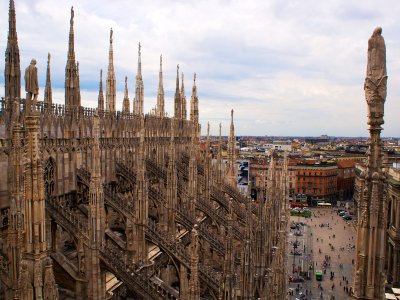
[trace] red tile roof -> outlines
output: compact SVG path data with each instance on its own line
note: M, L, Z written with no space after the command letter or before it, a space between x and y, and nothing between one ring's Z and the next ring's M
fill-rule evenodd
M356 162L357 161L351 160L338 160L337 162L338 168L343 168L341 169L348 168L353 168L355 166Z

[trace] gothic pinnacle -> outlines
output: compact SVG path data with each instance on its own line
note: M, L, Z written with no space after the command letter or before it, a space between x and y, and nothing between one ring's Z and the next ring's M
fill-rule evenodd
M162 117L164 117L164 95L163 80L162 61L162 55L160 55L160 61L159 80L158 90L157 99L157 103L156 112L157 116Z
M192 90L192 94L190 102L190 120L195 123L198 123L199 120L198 105L197 89L196 84L196 73L194 73L193 85Z
M127 81L128 77L126 75L125 78L125 84L124 97L127 98L128 98L128 90Z
M139 41L138 50L138 65L137 78L142 79L142 75L141 60L141 45Z
M8 35L7 46L5 54L5 67L4 71L5 81L5 97L7 100L9 107L14 107L14 100L19 101L21 88L20 83L21 72L20 69L20 60L18 42L16 27L16 17L14 1L10 0L9 7L9 26Z
M176 85L176 92L179 93L179 63L177 66L177 70Z
M182 119L186 119L187 117L186 99L185 93L184 82L184 74L182 71L182 75L181 94L181 104L182 106L181 111L182 115Z
M113 30L111 27L110 32L109 54L108 70L107 74L106 87L106 101L107 111L110 112L115 112L116 108L115 106L116 104L116 79L114 70L113 59Z
M69 43L68 60L75 60L74 43L74 10L72 5L71 10L70 24Z
M125 76L125 87L124 94L123 105L122 112L128 114L130 113L130 106L128 92L128 84L127 82L128 78L129 77Z
M103 90L102 73L102 68L100 71L99 94L98 97L98 109L99 113L104 112L104 99Z
M9 7L9 27L8 38L9 42L11 40L17 39L16 24L16 17L14 0L10 0Z
M174 100L174 117L178 119L182 119L182 104L180 91L179 84L179 63L177 66L177 67L176 88Z
M66 67L65 72L65 99L66 109L68 110L71 108L80 106L80 98L79 77L75 61L74 40L74 10L72 6L71 8L70 29L69 36L68 55Z
M44 101L47 105L51 106L52 104L52 90L51 81L50 66L50 62L51 56L49 52L48 55L47 66L46 79L46 83L45 90Z
M135 114L139 115L143 115L145 113L143 112L144 106L144 89L142 77L141 56L141 45L139 41L138 50L138 66L136 80L135 92L135 96L133 106L133 110Z

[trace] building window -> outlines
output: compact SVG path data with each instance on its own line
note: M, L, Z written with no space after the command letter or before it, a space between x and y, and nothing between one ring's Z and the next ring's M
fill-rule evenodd
M55 187L55 163L54 159L50 157L46 162L44 170L44 175L45 193L45 197L47 198L52 195L53 195Z

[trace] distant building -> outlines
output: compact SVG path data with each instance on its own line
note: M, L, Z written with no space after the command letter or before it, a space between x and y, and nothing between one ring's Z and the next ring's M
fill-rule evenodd
M356 160L338 160L337 163L338 169L337 184L338 200L351 200L353 196L355 176L355 171L354 171Z
M326 135L322 135L319 137L315 137L305 138L305 142L309 144L316 145L327 145L330 141L329 137Z
M337 199L337 179L338 167L336 162L314 161L302 160L304 161L298 161L295 166L290 166L288 170L294 170L296 175L296 194L305 194L309 202L315 205L315 202L323 200L332 203L336 203Z
M274 141L272 143L266 144L263 146L267 149L274 149L276 150L287 151L291 152L292 150L292 142L289 140L285 141L278 140Z

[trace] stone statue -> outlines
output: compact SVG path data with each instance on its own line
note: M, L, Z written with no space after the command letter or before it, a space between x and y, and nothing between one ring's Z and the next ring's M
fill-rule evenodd
M367 74L367 78L371 79L377 86L380 80L387 75L386 70L386 50L384 38L382 36L382 27L377 27L373 32L371 37L368 42L368 51Z
M386 97L387 74L386 67L386 50L384 38L382 36L382 28L377 26L368 42L368 57L366 77L364 87L366 100L368 105L368 124L380 126L384 123L383 119L384 111L384 104Z
M27 102L32 100L32 94L33 96L34 106L36 103L39 91L38 80L38 74L36 64L36 60L32 59L30 64L25 70L25 90L27 94L26 97Z

